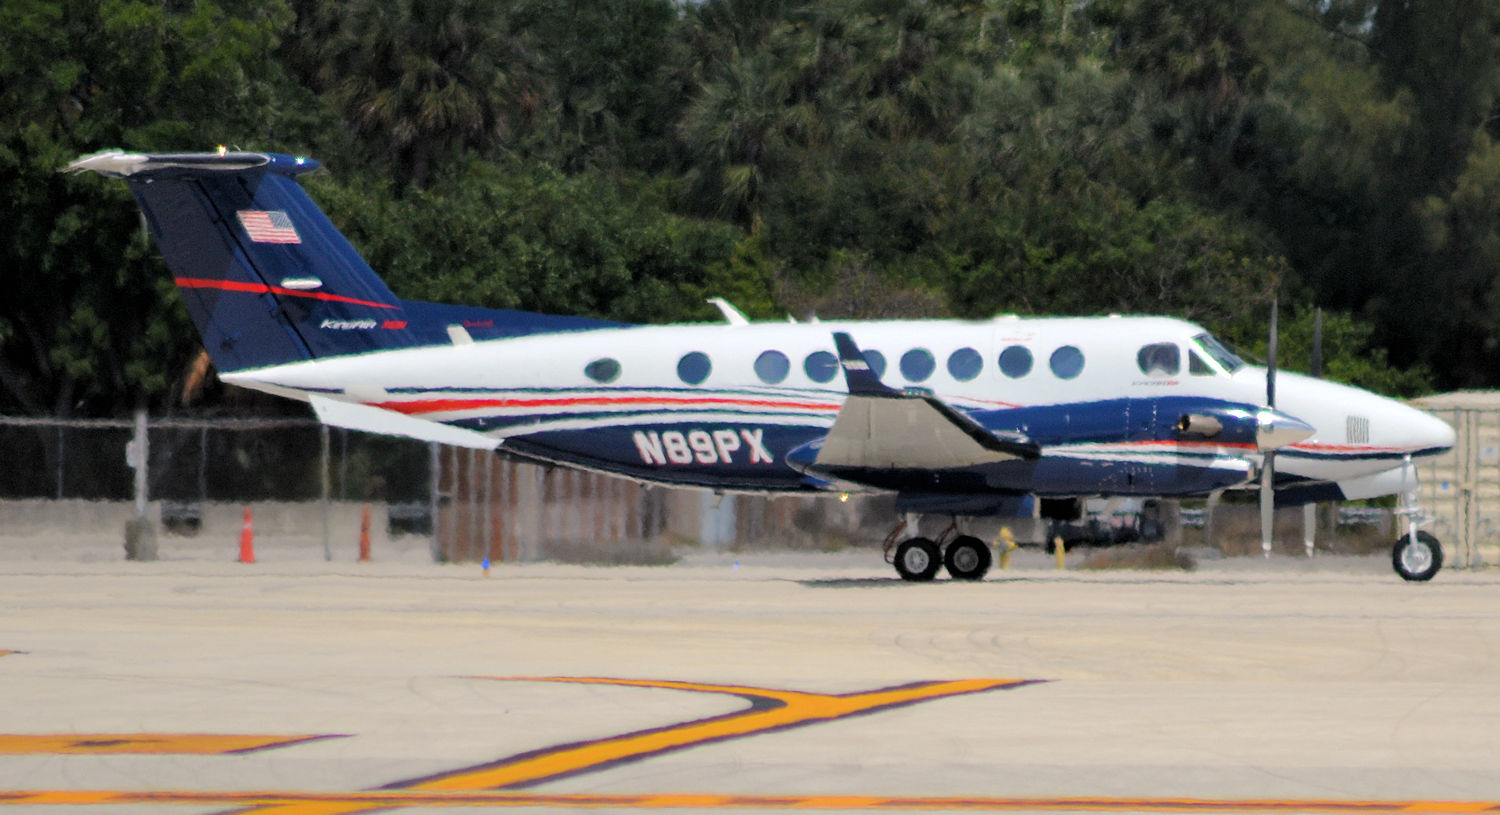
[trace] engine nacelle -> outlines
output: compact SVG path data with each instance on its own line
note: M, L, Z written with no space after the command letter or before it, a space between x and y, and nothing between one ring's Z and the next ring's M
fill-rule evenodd
M1201 410L1182 414L1174 427L1180 436L1211 440L1226 445L1252 445L1261 452L1278 449L1310 437L1314 432L1314 428L1298 418L1274 409L1263 407L1256 409L1207 407Z
M1223 429L1223 423L1213 416L1204 414L1195 413L1182 415L1177 424L1178 433L1208 437L1218 436Z

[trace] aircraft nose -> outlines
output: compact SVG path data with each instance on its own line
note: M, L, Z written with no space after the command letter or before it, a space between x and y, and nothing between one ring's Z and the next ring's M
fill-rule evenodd
M1257 420L1256 439L1257 447L1261 452L1275 450L1308 438L1316 432L1314 427L1301 419L1271 408L1262 408L1256 415Z
M1412 408L1412 414L1404 430L1405 434L1410 436L1415 455L1436 455L1452 449L1456 442L1456 432L1447 422L1434 415Z

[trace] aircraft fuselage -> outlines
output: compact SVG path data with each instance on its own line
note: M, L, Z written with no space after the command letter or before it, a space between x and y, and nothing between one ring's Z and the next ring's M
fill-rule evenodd
M790 491L869 488L928 493L1030 493L1040 495L1193 495L1243 485L1251 479L1260 457L1251 437L1184 433L1179 426L1185 415L1226 414L1251 417L1264 400L1264 370L1241 364L1192 323L1159 317L1001 318L983 321L897 321L675 325L598 329L396 350L303 362L225 375L227 381L290 396L322 395L480 433L525 456L620 474L640 480L734 491ZM866 468L862 473L812 472L795 452L827 434L848 393L830 338L833 331L848 331L887 386L925 389L991 431L1021 433L1042 448L1040 457L962 466ZM1279 379L1278 408L1311 424L1316 432L1279 452L1278 482L1345 480L1378 473L1451 445L1451 429L1423 412L1366 391L1285 373Z

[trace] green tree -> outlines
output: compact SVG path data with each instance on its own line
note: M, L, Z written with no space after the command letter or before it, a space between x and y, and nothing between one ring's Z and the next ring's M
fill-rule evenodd
M508 12L511 28L533 58L538 98L535 126L519 144L527 155L549 161L568 173L586 169L663 171L671 163L670 130L684 102L681 41L676 35L679 22L678 7L670 0L622 0L605 4L577 0L529 0L513 5Z
M1374 325L1347 312L1325 311L1323 315L1322 377L1395 397L1412 397L1430 393L1434 387L1433 372L1424 365L1409 367L1391 365L1385 349L1374 343ZM1279 316L1278 369L1305 373L1311 370L1315 330L1316 309L1305 305L1294 304L1282 308ZM1235 318L1211 326L1221 339L1244 350L1245 355L1262 363L1268 348L1268 308L1246 310Z
M326 89L350 130L369 145L369 153L388 166L398 184L425 187L431 176L435 159L497 146L509 127L524 120L535 101L519 46L510 35L499 5L479 0L356 0L340 7L331 20L312 8L305 11L303 36L325 38L317 43L301 42L294 51L305 70L311 67L318 86Z
M155 252L142 234L133 202L122 185L95 178L63 176L59 171L79 154L119 146L161 150L211 148L215 143L256 144L273 139L293 147L308 137L318 119L316 103L290 83L271 55L291 14L281 3L203 2L180 8L134 2L19 1L0 5L0 26L6 30L6 47L0 50L0 229L0 270L11 293L0 302L0 410L61 415L117 413L148 399L165 401L171 383L195 352L198 343Z
M738 235L732 228L673 215L665 210L667 195L641 183L622 186L598 172L568 176L542 164L521 162L490 164L476 161L441 173L430 188L396 199L378 194L381 185L369 179L319 178L311 184L314 195L396 292L404 298L593 316L632 322L660 322L705 317L713 312L702 300L705 282L730 260Z

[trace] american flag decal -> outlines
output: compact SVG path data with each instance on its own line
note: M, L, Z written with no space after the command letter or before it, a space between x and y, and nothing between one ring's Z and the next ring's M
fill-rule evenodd
M270 211L242 210L237 212L237 217L252 242L282 244L298 244L302 241L286 212L278 210Z

